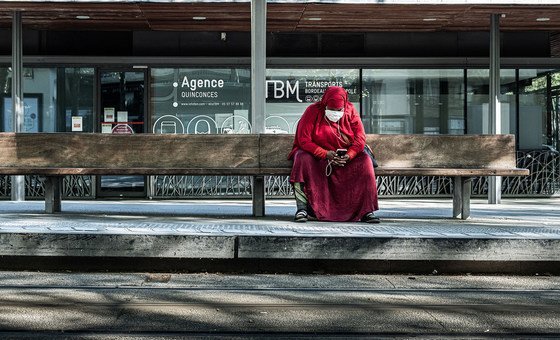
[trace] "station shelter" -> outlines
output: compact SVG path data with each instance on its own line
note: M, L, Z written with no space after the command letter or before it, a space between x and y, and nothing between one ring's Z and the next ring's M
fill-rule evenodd
M395 0L341 1L198 1L194 0L84 1L0 1L0 131L14 131L13 79L21 81L23 100L23 123L18 132L201 134L250 133L294 133L300 117L307 106L319 100L326 85L344 86L361 115L367 134L491 134L491 18L498 17L499 53L499 131L516 135L518 166L532 169L530 178L504 178L500 187L503 196L552 196L560 192L559 118L560 98L560 3L556 1L401 1ZM243 176L66 176L64 183L64 198L153 198L250 197L251 179ZM380 196L450 196L452 181L448 177L378 177ZM255 3L263 7L266 21L264 38L266 67L263 94L264 112L252 112L252 40ZM268 177L267 196L288 197L292 192L286 177ZM25 198L42 197L44 189L40 177L25 176ZM4 176L0 178L0 197L11 198L12 177ZM473 195L488 195L487 178L473 180ZM22 58L20 73L13 70L16 53ZM264 121L264 131L255 131L255 116Z

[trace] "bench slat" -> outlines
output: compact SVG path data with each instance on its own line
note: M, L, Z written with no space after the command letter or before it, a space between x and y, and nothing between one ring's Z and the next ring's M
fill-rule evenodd
M258 169L236 168L220 168L210 169L188 168L161 169L145 168L128 168L126 169L114 168L15 168L0 167L0 174L9 175L48 175L52 176L71 175L289 175L291 172L291 168L264 168ZM397 176L486 176L494 175L499 176L524 176L529 174L529 170L520 168L510 169L448 169L426 168L390 168L380 167L375 170L376 175Z
M390 168L492 168L516 168L515 135L368 135L368 142L373 149L376 157L382 166Z
M260 171L256 168L215 168L211 169L199 168L172 168L168 169L146 168L44 168L36 167L32 168L0 167L0 174L7 175L39 175L52 176L75 175L218 175L259 175Z
M529 170L523 168L501 169L484 168L474 169L459 169L437 168L395 168L379 167L375 169L375 174L379 176L459 176L525 176L530 174ZM291 172L291 168L261 168L260 173L264 175L289 175Z
M499 169L516 168L515 135L421 135L417 134L407 135L376 135L370 134L366 136L367 142L372 148L381 167L394 169L409 168L451 168L455 169L470 168L492 168ZM260 150L261 167L274 168L291 168L291 162L286 159L288 152L292 149L293 135L261 135Z
M105 169L150 168L163 169L210 169L219 168L234 169L243 168L250 169L258 168L258 135L192 135L148 134L122 135L91 133L0 133L0 163L1 167L27 168L82 168Z
M376 169L376 175L397 176L397 175L404 176L522 176L529 175L529 170L520 168L502 169L496 168L460 169L436 168L392 168L380 167Z

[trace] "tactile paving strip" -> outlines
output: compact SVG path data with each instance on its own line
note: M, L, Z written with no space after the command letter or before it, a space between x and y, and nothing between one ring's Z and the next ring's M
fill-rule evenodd
M123 234L160 235L168 234L230 236L234 235L257 236L261 235L274 236L347 237L406 237L429 238L506 238L525 239L529 238L548 239L560 239L560 228L550 227L515 227L501 226L497 227L456 225L452 220L449 224L441 223L435 226L425 226L414 224L407 226L383 225L366 225L358 223L315 223L300 224L285 222L268 222L263 224L245 223L213 223L155 222L129 221L125 222L88 220L82 219L78 221L66 220L37 220L19 219L10 221L0 220L0 233L64 233Z

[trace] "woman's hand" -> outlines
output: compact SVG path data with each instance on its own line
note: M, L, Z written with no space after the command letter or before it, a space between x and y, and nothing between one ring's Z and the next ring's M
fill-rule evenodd
M333 162L331 163L338 166L344 166L349 160L349 156L347 155L345 155L341 157L336 154L336 152L331 150L332 151L327 151L327 159Z

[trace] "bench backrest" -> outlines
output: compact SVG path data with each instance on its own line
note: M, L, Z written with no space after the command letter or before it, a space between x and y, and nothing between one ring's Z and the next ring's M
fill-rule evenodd
M146 134L125 135L90 133L0 133L0 167L31 167L92 168L159 168L163 169L174 168L227 168L258 168L258 135L180 135Z
M371 147L381 167L388 168L516 168L516 161L515 136L511 135L392 135L387 134L381 135L369 134L366 141ZM291 163L286 160L286 154L291 149L293 141L293 135L262 135L260 144L261 150L261 164L265 167L291 167Z
M243 169L272 168L284 169L281 173L292 167L290 162L286 158L292 147L293 135L178 135L146 134L122 135L91 133L0 133L0 167L17 167L44 168L48 167L71 168L100 168L121 169L132 168L167 169L212 169L231 170L232 174L241 173ZM367 142L372 147L381 167L386 168L516 168L515 140L513 135L367 135Z

